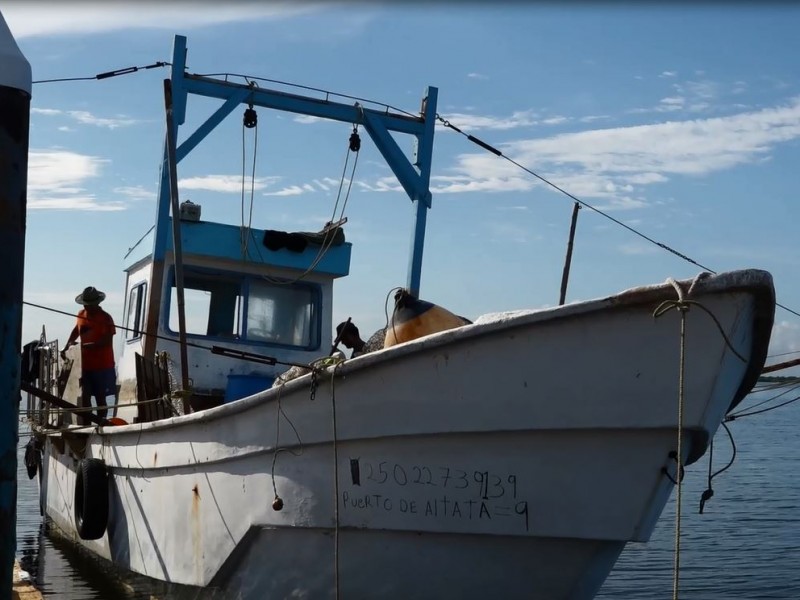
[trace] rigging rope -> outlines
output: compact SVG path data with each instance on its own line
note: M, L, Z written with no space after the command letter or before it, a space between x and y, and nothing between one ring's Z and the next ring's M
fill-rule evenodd
M669 246L650 237L575 196L547 179L504 154L496 148L471 134L467 134L437 113L436 118L446 127L459 133L475 144L502 158L583 206L601 215L645 240L682 259L711 273L717 272ZM193 74L192 77L224 77L226 82L233 77L243 78L248 86L256 86L256 80L324 94L324 100L328 101L332 96L354 100L358 103L367 103L380 107L387 116L392 110L400 115L418 118L419 115L385 103L314 87L273 79L229 72ZM34 84L54 82L71 81L98 80L158 67L171 66L171 62L159 61L150 65L139 67L129 67L85 77L63 78L33 81ZM800 313L776 301L776 306L800 318Z
M299 276L289 279L285 279L268 276L261 276L265 280L280 285L289 285L302 280L313 271L332 246L336 238L336 232L340 223L344 218L345 211L351 191L360 152L360 139L358 135L358 126L353 124L353 130L349 139L343 168L338 191L331 218L325 230L324 237L316 256L309 266ZM336 212L341 199L341 195L345 180L349 180L341 210L337 218ZM355 156L349 179L347 175L347 168L349 161L350 152L354 152ZM265 262L258 243L254 246L260 262Z
M227 72L219 72L217 73L192 73L191 76L196 77L224 77L227 83L229 77L237 77L243 79L249 84L254 81L258 81L276 84L303 90L312 91L324 94L324 100L329 101L332 96L334 97L354 100L359 103L367 103L381 108L384 113L388 115L390 110L406 116L417 118L419 115L396 107L386 103L346 94L305 85L267 78L243 74Z
M579 204L610 220L623 228L647 241L700 268L713 274L718 274L714 270L665 244L652 238L577 197L549 180L504 154L496 148L474 136L466 133L445 119L438 113L436 117L444 126L453 130L465 137L472 142L499 157L504 159ZM777 306L799 317L800 313L776 301Z
M297 457L301 456L304 451L303 443L298 430L283 409L281 402L283 385L278 387L276 417L276 436L273 453L273 458L271 468L271 480L274 494L274 498L272 506L274 511L278 511L282 510L284 503L277 490L275 475L275 470L278 454L285 451ZM293 430L299 446L299 450L295 451L289 447L280 447L280 424L281 414L285 418L287 422Z
M714 493L712 486L712 479L724 472L732 466L735 460L737 452L736 445L732 434L729 428L724 421L721 424L728 435L732 448L732 455L727 465L721 469L712 474L713 446L714 441L712 437L710 444L710 449L708 473L707 485L707 489L702 493L699 508L699 513L703 514L704 508L707 501L713 497Z
M245 260L247 256L248 244L250 236L249 233L252 222L256 165L258 148L258 129L257 120L248 122L248 113L246 111L242 126L242 178L241 201L241 216L240 239L241 251L242 259ZM251 172L249 208L249 213L247 221L245 218L245 195L246 177L245 173L246 155L246 129L254 129L254 142ZM251 110L255 113L251 106L248 110ZM252 122L252 126L247 125Z
M793 403L800 399L800 396L794 398L781 403L777 405L760 410L756 411L733 414L726 416L725 420L726 422L735 420L739 418L761 414L771 411Z
M132 74L140 70L147 70L160 67L171 66L171 62L159 61L152 64L140 67L134 66L101 73L93 76L58 78L32 81L32 84L37 84L59 82L83 81L90 80L100 80L122 75Z
M23 301L22 304L65 315L75 318L78 318L76 314L33 303L27 301ZM204 346L206 345L185 341L186 346L214 352L214 347ZM288 366L293 366L306 367L307 365L273 359L275 363ZM169 337L156 334L146 334L151 335L157 339L167 340L165 341L175 342L174 338ZM137 333L143 333L139 330L129 328L119 325L115 325L116 328L125 331L129 331Z

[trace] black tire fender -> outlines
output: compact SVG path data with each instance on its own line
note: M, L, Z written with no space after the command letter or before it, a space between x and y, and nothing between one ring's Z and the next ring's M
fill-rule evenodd
M41 461L41 454L34 439L30 438L25 448L24 461L29 479L33 479L40 469Z
M95 458L88 458L79 460L76 475L74 505L74 518L77 532L81 539L88 540L100 539L104 534L107 526L109 505L108 472L103 460Z

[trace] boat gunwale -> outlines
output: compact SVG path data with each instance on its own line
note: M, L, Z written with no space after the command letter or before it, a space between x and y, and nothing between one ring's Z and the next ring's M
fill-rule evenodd
M326 368L324 373L343 377L378 364L506 330L534 324L581 316L600 311L677 299L677 293L671 280L662 283L630 288L610 296L548 308L490 313L486 316L497 315L497 318L435 333L395 346L374 351ZM733 408L750 390L757 379L766 360L770 333L774 316L775 296L771 273L757 269L746 269L691 279L677 280L677 284L687 291L689 285L694 284L696 294L710 295L750 290L756 299L755 321L768 319L769 327L754 327L756 332L767 332L754 342L746 373L729 409ZM40 430L43 435L57 436L66 431L72 434L110 436L131 434L206 423L244 412L310 385L311 377L308 373L275 387L266 389L251 396L198 412L149 422L112 426L75 427L65 430Z

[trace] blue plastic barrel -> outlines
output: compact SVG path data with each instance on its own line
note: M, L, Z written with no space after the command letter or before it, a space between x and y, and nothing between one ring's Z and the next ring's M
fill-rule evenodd
M251 374L247 375L233 374L229 374L227 380L227 384L225 393L224 402L228 403L254 394L264 390L270 388L275 378L265 375Z

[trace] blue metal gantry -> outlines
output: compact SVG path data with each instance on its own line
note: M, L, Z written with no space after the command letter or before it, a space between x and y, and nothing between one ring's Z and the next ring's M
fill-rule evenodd
M185 122L186 107L189 94L221 99L223 103L212 115L178 146L176 138L176 164L184 158L239 105L245 104L361 125L365 128L415 206L414 224L407 282L408 289L415 295L419 294L427 212L431 205L430 176L438 90L434 87L428 87L422 102L422 115L417 117L370 109L357 104L352 105L261 88L186 73L186 36L175 36L171 74L173 111L175 138L179 126ZM170 191L167 148L165 143L154 238L153 262L163 262L168 244L170 201ZM413 162L404 154L391 135L392 131L415 136Z

